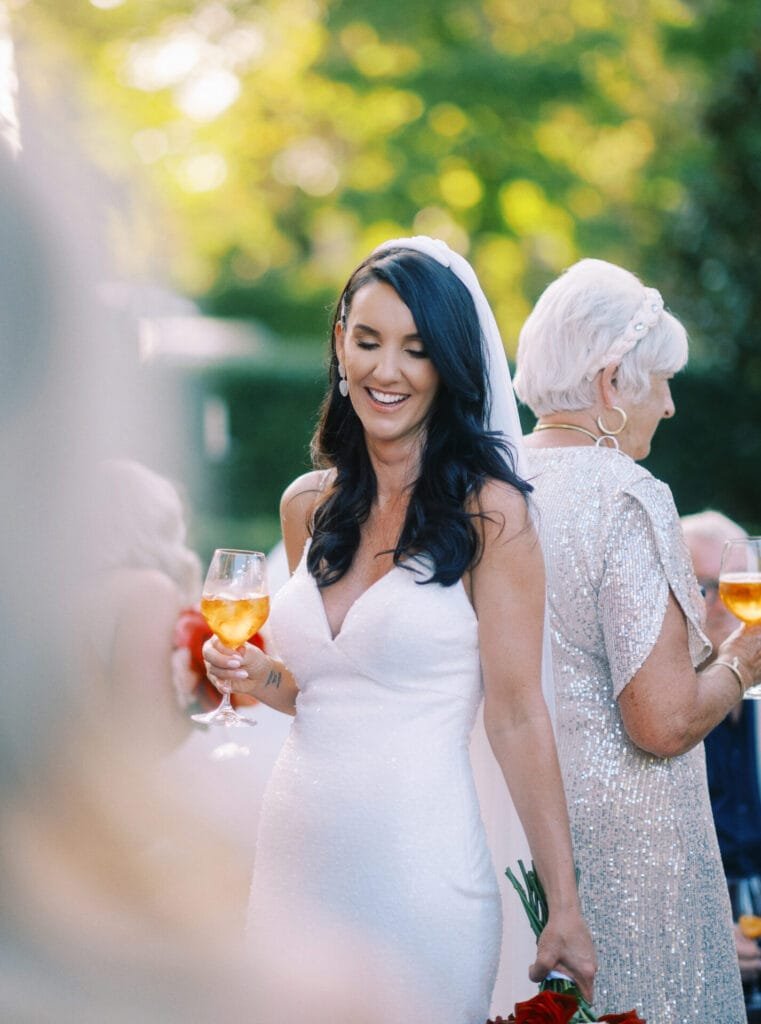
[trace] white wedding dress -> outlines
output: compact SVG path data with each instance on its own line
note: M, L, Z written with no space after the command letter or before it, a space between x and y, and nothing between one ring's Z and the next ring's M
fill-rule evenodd
M479 811L468 752L469 739L482 694L476 617L463 586L420 585L423 563L413 562L419 572L396 566L370 588L350 608L339 634L333 639L318 587L306 568L306 556L274 600L270 623L276 649L300 683L297 715L271 776L262 809L250 907L249 935L264 987L269 985L270 1019L281 1024L308 1018L350 1022L484 1024L496 975L501 941L501 901Z

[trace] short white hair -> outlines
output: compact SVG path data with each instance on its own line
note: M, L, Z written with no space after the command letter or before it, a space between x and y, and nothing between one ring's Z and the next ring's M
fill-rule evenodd
M681 517L681 523L684 535L687 540L705 540L723 543L730 540L741 540L747 538L748 534L743 528L723 514L715 510L709 509L701 512Z
M631 325L646 296L643 284L634 274L616 265L597 259L583 259L572 266L544 290L520 332L514 386L518 397L538 416L564 410L587 409L595 403L594 379L600 368L606 366L606 355L611 352L610 362L616 362L615 343ZM618 380L621 392L636 400L649 392L651 375L671 375L684 367L688 356L687 335L683 325L671 314L663 309L656 321L619 361Z
M122 568L159 570L174 580L187 604L193 604L200 598L201 582L201 565L197 554L187 546L184 508L178 491L170 481L139 462L123 459L105 460L97 467L91 512L96 571L102 572Z

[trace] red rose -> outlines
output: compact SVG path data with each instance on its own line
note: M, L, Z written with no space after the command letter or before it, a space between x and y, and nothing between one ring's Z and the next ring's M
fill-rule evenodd
M207 678L202 651L203 645L208 638L212 636L212 632L200 611L194 608L186 608L181 611L175 626L173 644L175 648L187 648L190 653L190 666L199 679L195 694L202 706L210 710L219 705L220 693ZM257 698L242 694L232 694L231 699L234 706L248 706L258 704ZM258 632L248 641L263 650L265 643Z
M174 631L174 648L185 647L190 651L191 659L191 667L200 675L205 676L205 670L202 649L204 642L213 634L199 610L192 608L185 608L180 613Z
M608 1024L647 1024L646 1020L640 1018L635 1010L631 1010L621 1014L614 1013L610 1014L605 1014L597 1019L601 1022L608 1022Z
M578 1001L574 996L548 991L542 991L531 999L525 1002L515 1003L515 1013L508 1016L507 1021L516 1024L568 1024L578 1008ZM495 1024L502 1021L502 1017L497 1017Z

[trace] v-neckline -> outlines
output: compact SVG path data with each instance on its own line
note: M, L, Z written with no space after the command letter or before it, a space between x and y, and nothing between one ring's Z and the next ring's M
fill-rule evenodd
M347 621L357 606L374 590L398 569L402 568L394 563L387 571L367 587L349 606L340 624L338 631L334 635L329 619L320 588L311 573L307 573L312 581L317 600L320 606L325 629L329 641L334 644L340 639L343 634Z

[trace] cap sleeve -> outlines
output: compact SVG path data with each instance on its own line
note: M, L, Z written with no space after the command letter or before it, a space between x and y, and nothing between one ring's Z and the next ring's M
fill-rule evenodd
M598 599L599 615L612 678L613 692L616 698L644 663L660 635L666 610L669 592L673 593L684 614L687 625L689 652L694 666L700 664L711 651L710 644L703 631L704 605L692 567L671 493L665 485L649 476L633 483L619 494L615 516L616 526L609 537Z

